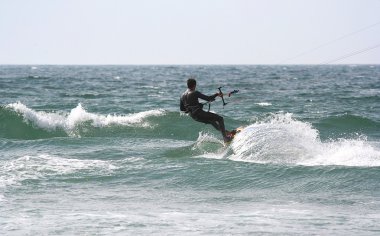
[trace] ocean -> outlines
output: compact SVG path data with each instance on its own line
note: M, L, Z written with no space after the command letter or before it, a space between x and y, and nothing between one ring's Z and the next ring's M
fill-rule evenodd
M97 66L1 65L0 73L0 235L380 235L380 65L307 65L271 66L267 65L213 66ZM228 145L224 145L221 134L210 125L196 122L179 111L179 98L186 89L186 81L191 75L196 77L198 90L207 95L215 94L221 85L224 94L236 89L240 92L225 98L226 106L218 97L209 108L224 117L226 128L230 130L242 126L246 128Z

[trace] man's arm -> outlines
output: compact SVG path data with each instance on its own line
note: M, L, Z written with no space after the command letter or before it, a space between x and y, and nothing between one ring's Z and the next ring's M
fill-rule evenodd
M206 101L214 101L217 96L219 96L219 93L215 93L215 94L211 96L207 96L198 91L197 92L197 97Z
M186 112L187 114L187 110L184 104L183 99L181 96L180 101L180 110Z

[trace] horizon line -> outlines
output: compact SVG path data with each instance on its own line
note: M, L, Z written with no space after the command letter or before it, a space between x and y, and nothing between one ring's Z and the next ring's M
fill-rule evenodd
M340 65L344 66L361 65L380 65L380 63L333 63L329 64L313 63L304 63L294 64L296 63L288 64L262 63L252 64L240 63L242 64L234 63L225 63L216 64L212 63L196 64L172 64L168 63L158 64L145 63L137 64L120 64L104 63L106 64L100 63L80 63L76 64L62 63L45 63L47 64L39 63L0 63L0 66L319 66Z

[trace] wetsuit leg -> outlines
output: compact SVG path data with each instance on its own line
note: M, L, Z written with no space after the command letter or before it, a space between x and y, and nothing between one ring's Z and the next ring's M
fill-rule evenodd
M222 132L223 137L226 137L226 133L224 124L224 120L223 117L211 112L206 112L202 110L198 110L198 111L193 114L192 113L192 118L199 122L210 124L216 129Z

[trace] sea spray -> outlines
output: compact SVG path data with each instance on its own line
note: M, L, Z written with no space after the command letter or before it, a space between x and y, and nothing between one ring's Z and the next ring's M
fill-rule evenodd
M311 124L294 119L292 114L288 113L280 113L248 126L244 128L242 132L237 134L231 145L234 154L228 158L232 160L236 160L259 163L269 163L287 165L308 165L312 166L319 165L367 166L380 166L380 149L369 142L363 136L356 139L350 139L328 140L324 142L320 140L318 132Z

